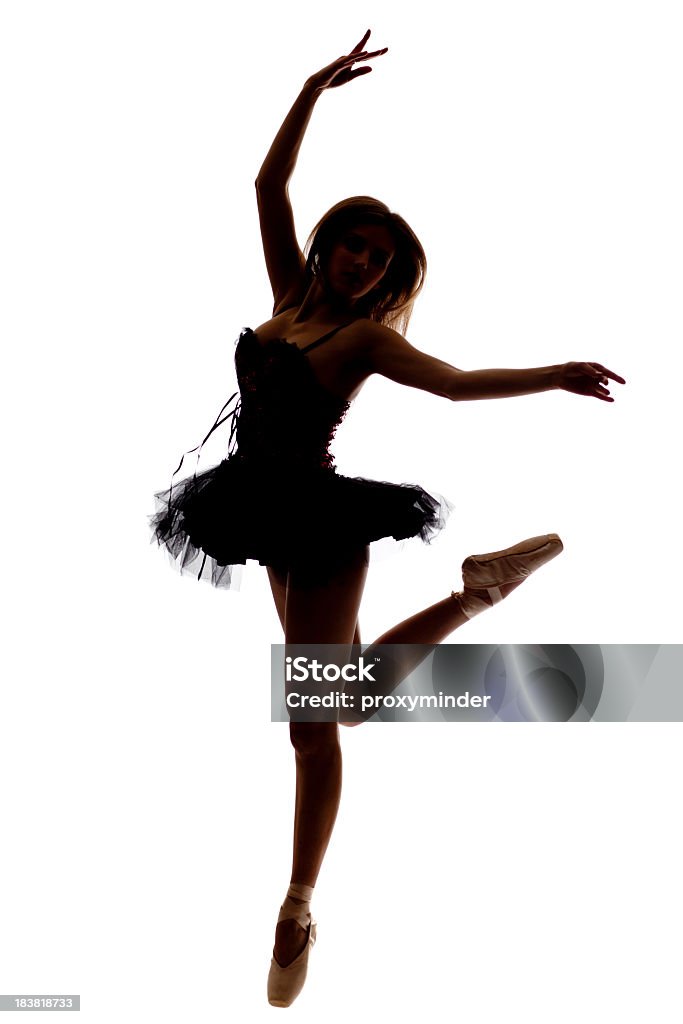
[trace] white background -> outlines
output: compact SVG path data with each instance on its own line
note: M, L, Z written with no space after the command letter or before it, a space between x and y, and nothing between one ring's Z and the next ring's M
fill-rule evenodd
M199 442L235 385L233 353L239 331L267 320L273 303L262 254L253 181L269 146L305 78L373 31L368 47L391 47L370 74L319 99L290 189L301 246L323 212L346 195L376 195L407 219L427 249L429 275L407 335L413 344L462 368L545 365L573 359L598 360L627 378L611 404L557 392L504 401L452 404L377 378L369 382L337 437L339 471L419 483L448 496L456 505L447 530L430 548L415 544L372 565L360 618L364 642L458 586L462 557L550 530L561 534L566 551L502 605L453 636L452 642L673 643L681 641L678 510L682 236L679 11L674 2L516 2L288 4L8 2L0 24L2 226L5 669L2 684L0 993L80 993L86 1021L258 1020L272 1014L264 993L275 922L289 880L294 767L286 726L269 722L269 645L282 639L263 568L249 564L239 593L224 593L177 575L149 539L146 518L182 454ZM313 899L320 930L305 991L293 1011L303 1020L369 1019L382 1010L399 1019L542 1022L681 1020L675 984L681 891L677 831L680 725L370 727L343 731L344 789L339 818Z

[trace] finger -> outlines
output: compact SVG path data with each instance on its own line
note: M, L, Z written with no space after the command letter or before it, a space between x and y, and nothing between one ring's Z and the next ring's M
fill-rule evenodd
M607 378L591 367L580 368L580 374L583 380L583 384L589 393L590 392L602 384L607 384L608 382Z
M605 367L601 364L597 363L591 363L590 365L598 370L602 374L607 376L611 379L623 384L625 384L625 379L620 376L614 372Z
M625 379L615 373L614 372L603 367L601 370L603 377L611 379L622 384L626 384Z
M367 51L363 51L359 52L352 51L350 54L339 57L336 63L342 64L347 63L353 63L360 60L360 59L364 59L367 55Z
M388 50L388 46L380 50L371 52L367 51L363 51L358 53L351 53L344 58L340 58L338 62L351 64L372 59L380 55L384 55Z
M355 59L359 61L361 60L365 61L380 55L384 55L388 50L388 46L379 50L370 52L365 52L357 55Z
M371 33L371 30L367 30L361 40L356 46L352 52L357 52L363 49L363 45L364 46Z
M600 364L591 363L589 364L585 364L585 368L583 371L587 376L591 378L594 384L608 384L608 378L605 374L604 369Z

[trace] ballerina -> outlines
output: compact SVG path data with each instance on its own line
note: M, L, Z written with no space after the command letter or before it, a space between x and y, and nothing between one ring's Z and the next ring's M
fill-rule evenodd
M382 537L431 539L444 525L450 507L418 486L350 478L338 474L329 447L335 432L367 378L374 373L454 402L509 397L559 389L611 402L608 381L626 382L597 362L573 362L534 368L463 371L414 347L404 338L414 303L425 279L426 259L421 244L405 220L376 199L365 196L344 199L325 214L311 233L305 257L298 246L287 188L315 102L325 90L346 84L373 70L366 63L387 53L389 48L366 52L369 29L351 52L309 76L273 142L255 182L264 254L274 298L273 316L255 330L243 329L234 352L240 399L224 417L222 411L207 437L227 418L233 419L228 454L220 464L157 493L152 539L165 546L181 570L218 587L235 586L234 568L253 558L266 568L286 644L322 643L360 650L358 614L368 568L370 543ZM336 818L341 792L341 753L338 722L290 722L296 767L296 795L291 882L279 914L268 981L269 1003L288 1007L302 990L317 929L309 905ZM385 632L375 644L437 645L469 619L507 597L531 573L563 550L559 536L552 533L463 561L463 586ZM390 685L395 686L413 667L409 655ZM341 715L341 725L356 725L362 719Z

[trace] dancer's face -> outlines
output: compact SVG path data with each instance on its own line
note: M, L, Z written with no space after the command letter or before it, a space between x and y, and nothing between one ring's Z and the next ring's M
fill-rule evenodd
M375 287L383 277L395 253L395 245L391 232L382 225L372 224L364 224L346 230L331 251L327 268L327 277L330 287L349 301L355 301L363 297Z

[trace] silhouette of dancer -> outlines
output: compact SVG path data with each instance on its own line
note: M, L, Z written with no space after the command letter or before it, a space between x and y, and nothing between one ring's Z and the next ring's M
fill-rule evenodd
M225 406L209 434L228 418L233 421L227 457L218 465L157 493L157 512L150 518L154 539L167 548L181 570L220 587L234 586L233 569L251 558L266 566L286 644L317 643L360 646L358 614L367 572L369 543L382 537L430 539L443 526L449 507L418 486L350 478L338 474L329 449L334 433L368 376L373 373L452 401L513 397L557 388L611 402L607 380L625 380L596 362L575 362L528 369L460 370L413 347L404 337L414 302L424 282L426 259L420 242L404 219L373 197L354 197L339 202L323 216L308 239L306 257L299 251L287 188L315 102L322 93L370 72L370 67L353 68L388 51L364 51L369 29L354 49L309 77L281 127L255 181L266 264L274 296L273 316L255 330L243 329L234 352L239 390ZM296 767L296 796L291 883L279 915L268 983L269 1002L289 1006L302 988L316 931L309 904L338 810L341 788L341 756L338 722L290 722ZM533 571L563 549L557 534L532 538L505 550L467 558L463 564L463 587L387 631L376 643L436 645L474 615L506 597ZM392 685L414 667L408 654ZM341 724L358 724L349 716Z

